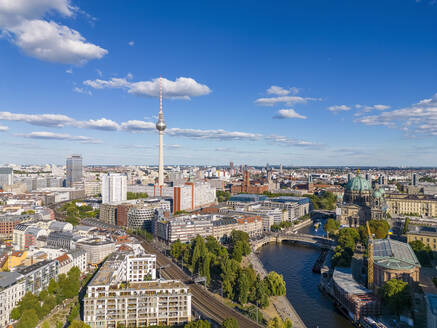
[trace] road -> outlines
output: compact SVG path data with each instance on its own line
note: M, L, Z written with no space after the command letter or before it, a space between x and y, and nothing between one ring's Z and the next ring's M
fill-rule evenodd
M220 324L224 320L228 318L233 317L237 319L241 328L259 328L263 327L240 313L232 309L218 300L218 299L203 287L201 285L193 284L191 278L167 257L162 254L149 244L146 242L142 242L142 245L147 253L156 254L157 258L157 267L165 267L162 271L163 276L168 279L180 280L190 285L190 289L192 294L192 307L206 317L211 319Z

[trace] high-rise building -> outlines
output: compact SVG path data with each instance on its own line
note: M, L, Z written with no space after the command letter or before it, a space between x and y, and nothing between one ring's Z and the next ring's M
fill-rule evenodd
M82 180L83 173L82 170L82 159L81 155L71 155L73 156L67 158L66 163L66 183L67 187L71 187L74 183L79 182Z
M127 177L125 174L109 173L106 175L101 176L102 180L101 190L102 198L102 203L105 204L113 202L119 202L127 200Z
M412 178L412 185L415 186L417 185L417 174L415 173L413 173Z
M0 188L2 188L6 185L12 185L13 183L13 169L8 167L1 167L0 170Z

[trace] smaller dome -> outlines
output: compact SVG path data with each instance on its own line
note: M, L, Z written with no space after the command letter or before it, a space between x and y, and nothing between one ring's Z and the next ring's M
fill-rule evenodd
M372 191L372 188L370 183L364 178L358 175L357 175L348 182L345 188L348 191L368 192Z
M372 196L375 198L381 198L382 196L381 191L379 190L375 190L377 191L374 191Z

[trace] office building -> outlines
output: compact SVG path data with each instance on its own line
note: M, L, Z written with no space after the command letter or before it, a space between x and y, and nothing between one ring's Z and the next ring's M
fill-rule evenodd
M102 182L101 187L102 203L105 204L115 202L121 202L127 200L127 176L124 174L109 173L105 175L101 175Z
M418 216L433 217L437 217L437 198L432 195L410 194L396 194L390 193L386 194L385 198L387 206L387 211L391 216L402 215Z
M102 240L98 238L83 240L76 242L76 248L84 250L87 254L87 263L90 265L95 266L99 264L109 255L115 251L115 243L111 241Z
M82 157L79 155L73 155L69 157L68 157L66 161L66 186L68 187L72 187L74 183L83 181L82 180L83 172L82 161Z
M13 170L12 168L6 167L0 167L0 189L7 185L11 185L14 183Z

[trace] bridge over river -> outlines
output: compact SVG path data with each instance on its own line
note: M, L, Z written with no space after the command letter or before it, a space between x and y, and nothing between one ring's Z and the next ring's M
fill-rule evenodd
M308 234L297 233L290 231L286 232L270 233L264 236L263 238L251 241L251 248L255 251L267 244L272 243L281 243L285 241L289 242L302 244L319 248L331 248L335 245L335 241L331 239L325 237L312 235Z

